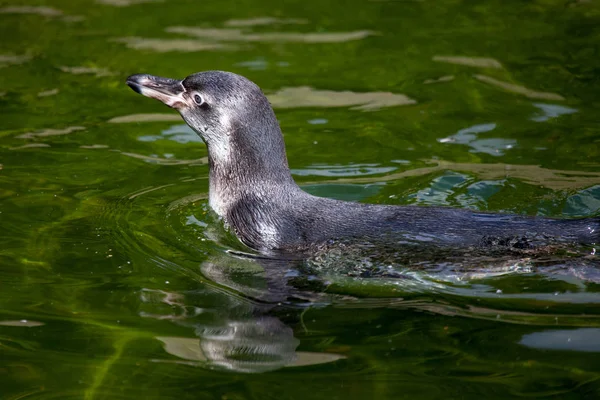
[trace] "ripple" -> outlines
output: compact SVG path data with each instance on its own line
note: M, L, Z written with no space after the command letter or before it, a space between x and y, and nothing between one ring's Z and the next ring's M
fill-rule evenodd
M538 185L555 190L579 189L600 184L600 172L596 172L565 170L556 170L544 168L536 165L525 165L494 163L479 164L473 163L457 163L441 160L422 160L435 166L418 168L378 177L365 177L343 178L324 182L339 183L368 183L392 181L408 177L421 176L449 170L459 172L469 172L484 180L496 180L510 177L521 180L527 183Z
M0 56L0 68L5 67L11 65L17 65L22 64L31 60L31 56L25 55L3 54L1 55Z
M63 11L54 8L41 6L8 6L6 7L0 8L0 13L15 14L34 14L49 17L56 17L64 15Z
M46 129L38 131L30 132L16 136L16 138L21 139L33 139L35 138L46 137L64 135L79 131L86 130L86 128L81 126L72 126L62 129Z
M161 135L147 135L138 137L138 140L146 142L151 142L159 140L170 140L181 144L194 143L203 143L202 139L186 124L179 125L174 125L169 128L165 130L161 131Z
M135 198L148 193L168 187L176 185L174 184L165 184L165 185L154 187L145 188L141 190L129 195L128 198L131 200L135 199Z
M12 150L16 150L30 148L46 148L51 147L50 145L43 143L31 143L20 146L9 148Z
M196 27L175 26L166 28L165 31L171 33L175 33L218 41L251 42L287 42L310 43L339 43L363 39L373 35L374 31L365 30L346 32L316 32L304 33L282 32L252 33L245 32L239 29L202 28Z
M132 114L123 116L115 117L107 121L109 123L129 123L152 122L162 122L181 121L181 118L179 114L171 113L146 113L144 114Z
M600 209L600 184L583 190L569 197L566 201L563 211L564 214L572 216L588 216L598 212Z
M148 156L140 154L128 152L122 152L120 153L126 156L143 160L147 162L152 163L163 165L203 165L208 163L208 157L203 157L199 159L185 160L178 159L172 158L162 158L155 156Z
M194 40L188 39L147 38L134 36L111 39L116 42L123 43L130 48L141 50L151 50L159 52L166 52L177 51L188 52L235 49L231 42L243 43L256 42L325 43L339 43L363 39L374 34L374 32L365 30L348 32L311 32L307 33L289 32L263 32L259 33L247 32L241 29L209 28L176 26L165 28L166 32L186 35L194 37ZM247 20L231 20L227 22L228 26L236 26L250 27L260 25L269 25L273 23L283 23L280 21L296 21L294 20L282 20L271 18L258 18Z
M64 72L70 73L75 75L88 74L92 74L97 77L101 77L112 76L116 75L115 73L103 68L94 67L78 66L68 67L70 66L62 66L58 68Z
M416 104L417 101L402 94L396 94L389 92L363 92L341 91L319 90L304 86L302 87L296 87L284 88L274 93L267 96L269 100L274 108L291 108L314 107L343 107L354 106L350 108L354 110L371 111L386 107L410 105Z
M194 194L186 196L180 199L174 201L169 204L167 208L167 212L172 212L179 209L190 205L195 203L199 201L205 200L209 197L207 193L203 193L199 194ZM207 179L209 178L204 178Z
M445 75L447 76L443 76L436 79L428 79L423 82L425 84L431 84L436 83L449 82L454 80L456 76L452 75Z
M456 135L446 138L437 140L441 143L454 142L472 140L476 139L476 135L474 134L488 132L493 130L497 127L495 123L488 123L484 124L474 125L468 128L463 129L459 131Z
M542 114L540 115L536 115L530 118L533 121L540 122L544 122L550 120L548 119L556 118L562 115L566 115L576 113L580 110L559 105L552 104L536 103L532 104L538 108L539 108Z
M36 321L23 319L24 320L0 320L0 326L25 327L36 327L45 325L44 323Z
M268 62L262 58L258 58L258 59L247 61L241 62L234 65L238 66L245 67L249 69L250 70L266 70L268 65Z
M46 97L56 95L59 93L59 89L57 88L53 89L52 89L40 92L36 95L39 97Z
M266 25L285 24L307 24L309 20L301 19L285 18L263 17L255 17L257 18L241 19L235 19L229 20L225 22L225 26L240 27L262 26Z
M559 94L548 92L542 92L533 90L526 87L503 81L484 75L474 75L474 77L482 82L486 83L493 86L500 88L506 91L514 93L523 95L529 98L547 100L554 100L561 101L566 99Z
M0 8L0 14L13 14L32 15L36 15L43 16L49 18L59 18L65 22L77 22L81 21L85 19L82 15L65 15L63 11L55 8L43 6L8 6Z
M302 176L323 176L327 177L340 176L362 176L387 173L396 170L396 167L380 167L379 164L351 164L347 165L315 165L310 168L292 169L291 171L293 175Z
M463 183L469 182L469 177L465 175L451 172L449 172L442 176L434 178L428 188L422 189L411 195L408 197L415 199L420 204L439 205L450 204L449 197L454 194L455 190L461 187Z
M434 56L431 60L438 62L442 62L473 67L486 68L493 68L498 69L502 68L502 64L498 61L492 58L480 57L453 56Z
M596 328L578 328L580 329L560 330L547 330L524 335L520 340L519 344L529 347L538 349L568 351L591 352L600 352L600 329Z
M173 51L188 52L193 52L211 50L230 49L234 49L234 46L214 42L197 40L183 39L168 39L150 38L136 37L132 36L130 37L124 37L113 39L114 42L122 43L131 49L142 50L150 50L158 52L169 52Z
M348 201L361 201L376 195L381 191L383 184L370 184L362 185L354 184L356 185L346 184L316 184L312 185L302 185L302 189L311 194L321 197L325 197Z
M505 150L513 148L517 143L517 141L512 139L496 138L478 139L477 134L491 131L496 128L496 123L489 123L485 124L476 125L460 130L455 134L446 138L438 139L439 143L446 143L468 145L472 149L469 151L476 153L485 153L494 156L499 156L503 155Z
M499 192L506 184L506 179L500 180L481 180L471 184L466 187L467 193L461 193L456 196L456 200L462 207L469 208L479 208L483 205L487 204L489 199L495 194Z
M164 0L94 0L97 1L95 2L100 4L118 7L126 7L131 5L135 5L149 3L159 3L163 1Z
M107 145L97 144L93 144L91 145L81 145L78 147L85 149L105 149L110 147Z

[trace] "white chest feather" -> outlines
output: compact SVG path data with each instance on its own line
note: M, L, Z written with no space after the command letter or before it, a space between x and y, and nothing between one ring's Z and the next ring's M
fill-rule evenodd
M211 183L209 191L209 205L221 218L226 219L226 215L231 205L226 199L225 195L219 188L214 186Z

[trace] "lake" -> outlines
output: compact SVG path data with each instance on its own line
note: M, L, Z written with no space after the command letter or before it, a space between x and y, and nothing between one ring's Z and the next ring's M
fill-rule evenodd
M274 1L110 0L1 0L0 5L0 237L0 399L481 399L531 398L600 399L600 262L594 244L541 257L524 255L502 259L445 254L426 264L408 258L372 260L353 257L353 247L305 262L258 258L223 227L208 206L207 148L175 111L132 92L124 82L128 74L143 73L178 78L203 70L229 70L255 81L270 99L284 133L288 159L295 181L311 194L345 200L394 205L441 206L549 217L596 217L600 215L600 2L592 0L485 1L427 0Z

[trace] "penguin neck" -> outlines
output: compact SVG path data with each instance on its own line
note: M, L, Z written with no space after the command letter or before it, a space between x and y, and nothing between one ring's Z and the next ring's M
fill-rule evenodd
M209 156L209 203L212 209L222 218L226 220L229 209L239 201L247 197L264 199L264 201L277 201L268 193L293 193L301 190L293 180L288 165L282 140L280 145L267 145L262 148L249 147L232 141L225 146L221 143L217 146L211 143L207 144Z

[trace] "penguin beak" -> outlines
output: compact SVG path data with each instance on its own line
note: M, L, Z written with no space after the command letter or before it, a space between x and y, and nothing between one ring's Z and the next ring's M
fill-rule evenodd
M131 87L136 92L148 97L156 99L162 102L172 108L179 109L186 106L186 101L183 96L185 89L181 81L179 80L143 74L136 74L128 77L126 81L127 85Z

